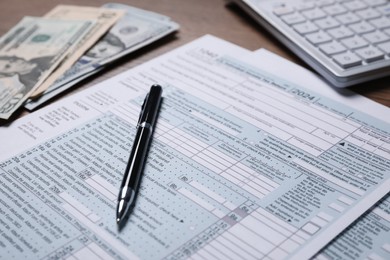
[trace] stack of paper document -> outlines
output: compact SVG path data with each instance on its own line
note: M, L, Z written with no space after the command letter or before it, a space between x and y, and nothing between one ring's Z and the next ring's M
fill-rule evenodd
M338 93L309 72L264 50L255 53L211 36L205 36L193 42L97 85L37 111L0 129L0 221L0 244L4 258L50 258L85 259L93 258L112 259L320 259L390 259L390 199L386 196L390 190L390 109L350 92ZM135 208L124 228L118 231L115 220L116 199L131 147L142 102L151 85L158 83L164 87L164 97Z

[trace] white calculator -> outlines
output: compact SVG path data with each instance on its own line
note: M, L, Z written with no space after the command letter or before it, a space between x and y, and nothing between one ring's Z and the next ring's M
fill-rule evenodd
M390 76L390 2L386 0L286 0L282 1L272 0L230 0L238 5L251 15L264 27L333 85L337 87L345 87L386 76Z

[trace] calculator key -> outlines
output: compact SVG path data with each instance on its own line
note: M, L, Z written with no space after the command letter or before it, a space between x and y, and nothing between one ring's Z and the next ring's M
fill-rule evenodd
M282 20L289 25L291 25L303 22L305 21L305 18L301 15L298 13L294 13L292 14L288 14L281 17Z
M316 8L317 9L308 10L301 13L308 19L312 20L324 18L326 15L327 14L320 9Z
M341 40L341 43L345 45L347 48L352 49L356 49L364 47L368 45L367 41L366 41L362 38L357 36L353 36L355 37L352 37Z
M326 18L320 19L315 21L315 24L321 28L322 29L329 29L334 28L340 26L340 23L336 20L334 18L328 17Z
M339 28L332 29L327 31L330 35L336 39L340 39L350 37L354 35L354 34L351 30L346 27L337 27Z
M386 0L364 0L366 4L367 4L374 7L377 6L384 5L388 3L388 1Z
M361 57L367 62L371 62L379 60L384 58L384 53L376 48L371 46L369 46L369 47L361 49L356 50L356 53Z
M344 46L337 42L333 41L334 42L327 43L320 45L319 46L320 50L324 53L329 56L340 53L346 51L346 49Z
M385 42L387 43L383 43L376 46L387 54L390 54L390 42Z
M378 7L377 10L381 12L383 14L388 16L389 14L390 16L390 4L386 4L386 5Z
M377 19L370 20L369 22L377 28L379 29L390 28L390 18L386 17L382 16L384 17L381 17Z
M365 8L367 8L367 6L364 2L360 1L349 1L343 4L348 10L353 11L361 10Z
M315 8L315 4L312 2L302 2L304 3L299 3L295 6L296 10L301 11L307 10Z
M347 25L349 24L356 23L362 20L361 19L361 18L356 15L352 13L346 13L344 14L343 14L335 16L336 19L343 24Z
M353 30L355 33L360 34L361 34L373 31L375 30L375 27L374 27L368 23L364 21L362 21L362 22L350 25L349 24L349 28Z
M276 7L273 11L274 14L278 16L280 16L293 13L294 11L294 9L290 7L286 6L279 6L281 7Z
M303 35L314 32L318 31L318 27L314 24L310 22L304 22L306 23L302 23L294 25L293 27L299 34Z
M326 33L321 31L319 32L308 34L306 36L307 40L311 43L315 45L323 43L329 42L333 39Z
M373 32L362 35L367 41L373 44L376 44L384 42L390 40L390 37L384 33L380 31L376 31L374 32Z
M333 55L333 60L342 67L344 68L348 68L360 65L362 62L361 58L360 58L356 55L353 53L348 52L346 53L338 54L334 56Z
M331 16L342 14L347 12L348 10L342 6L337 4L335 5L328 6L323 8L324 11L330 15L333 15Z
M364 19L366 19L368 20L377 18L381 16L381 13L373 9L369 8L367 9L361 10L356 12L357 15Z
M317 4L317 5L321 7L324 6L332 5L334 2L334 0L320 0L322 1L318 1Z

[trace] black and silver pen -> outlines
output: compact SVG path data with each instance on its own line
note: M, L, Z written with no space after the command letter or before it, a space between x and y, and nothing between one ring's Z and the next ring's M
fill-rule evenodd
M157 85L153 85L150 89L150 91L145 98L138 121L137 130L133 145L118 196L117 213L116 221L119 225L127 214L129 210L133 207L143 169L147 158L147 152L152 139L152 135L160 106L162 90L161 86Z

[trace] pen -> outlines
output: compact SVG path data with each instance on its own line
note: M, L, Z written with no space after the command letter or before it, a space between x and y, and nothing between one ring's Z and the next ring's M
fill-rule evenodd
M146 97L142 106L137 126L137 130L133 145L126 168L118 196L117 213L116 221L119 226L129 210L133 207L143 169L147 156L147 151L151 141L153 131L160 105L162 90L161 86L157 85L153 85Z

